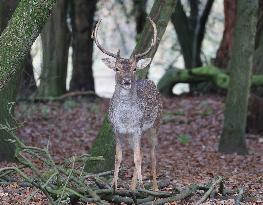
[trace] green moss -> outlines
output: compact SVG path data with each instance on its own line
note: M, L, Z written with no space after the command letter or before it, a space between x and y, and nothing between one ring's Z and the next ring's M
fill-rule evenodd
M115 154L115 147L114 134L113 132L107 116L106 116L101 129L95 141L92 146L92 148L90 152L91 156L97 157L98 156L102 156L104 159L104 161L87 161L85 168L85 171L89 172L94 173L105 171L112 170L114 166Z
M19 67L25 58L33 43L39 34L49 15L55 3L55 0L47 0L43 1L35 0L21 0L19 4L7 26L0 37L0 91L12 77Z
M246 154L247 152L245 140L245 133L248 99L251 80L252 64L252 56L254 52L254 48L256 29L257 19L258 1L240 0L237 3L237 17L233 37L233 42L232 53L228 68L230 71L230 77L226 102L224 120L224 126L222 135L220 139L219 148L220 151L226 153L231 153Z

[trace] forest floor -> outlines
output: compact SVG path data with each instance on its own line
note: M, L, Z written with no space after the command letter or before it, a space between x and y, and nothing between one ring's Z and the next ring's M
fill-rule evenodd
M249 151L249 155L243 156L239 156L235 154L229 155L220 154L217 150L219 138L222 130L223 122L223 97L213 96L193 97L186 96L167 99L163 99L164 110L162 122L159 133L159 139L157 151L158 155L158 179L161 181L169 180L179 188L181 188L193 183L206 183L216 176L223 176L226 187L233 190L241 187L245 187L245 202L240 204L263 204L263 135L257 135L247 134L247 143ZM63 102L31 103L20 102L16 108L16 116L19 122L24 122L23 127L18 131L18 135L26 144L41 147L49 145L51 153L58 163L69 157L76 155L83 154L88 152L101 126L109 101L108 99L100 99L87 103L86 99L71 100L69 99ZM33 192L33 188L21 187L16 183L6 185L0 185L0 204L24 204L27 197ZM124 164L120 174L123 183L129 183L131 179L133 163L133 157L129 149L124 155ZM149 147L146 139L142 141L144 155L143 164L143 169L144 181L147 181L150 177L149 167L150 163L149 156L145 153L149 153ZM215 198L203 204L234 204L234 195L224 200ZM41 193L37 193L32 199L30 204L46 204L46 199ZM202 192L195 196L180 202L175 202L171 204L192 204L202 196ZM0 163L0 168L11 164Z

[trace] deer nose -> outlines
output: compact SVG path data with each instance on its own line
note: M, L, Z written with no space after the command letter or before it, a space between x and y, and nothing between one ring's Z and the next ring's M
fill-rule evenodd
M130 85L131 83L131 79L125 78L122 80L122 83L125 85Z

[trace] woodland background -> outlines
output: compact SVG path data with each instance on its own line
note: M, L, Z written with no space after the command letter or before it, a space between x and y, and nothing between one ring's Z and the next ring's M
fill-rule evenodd
M202 1L184 0L127 1L123 0L48 0L44 1L12 0L1 0L0 5L0 106L0 203L5 204L45 204L90 203L102 204L109 203L149 203L194 204L198 203L215 204L262 204L263 186L263 140L262 136L263 104L262 92L263 78L263 4L261 0L206 0ZM114 87L114 73L105 67L100 60L104 57L94 45L91 35L95 22L102 18L102 25L100 31L100 39L104 46L116 52L119 47L123 56L127 57L146 48L150 44L152 32L146 16L151 16L157 26L159 40L157 47L147 56L153 58L151 68L139 73L137 78L149 78L154 80L162 96L164 107L162 122L159 134L158 159L158 174L161 191L156 193L139 190L131 195L127 187L132 174L132 155L128 148L125 153L126 160L121 171L121 188L125 191L114 193L108 185L111 178L115 154L113 133L107 119L107 109ZM143 172L147 190L147 183L150 179L149 169L148 144L143 141L144 163Z

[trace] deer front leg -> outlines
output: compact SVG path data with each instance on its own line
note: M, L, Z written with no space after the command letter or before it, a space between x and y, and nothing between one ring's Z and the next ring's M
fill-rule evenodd
M138 182L140 187L144 186L143 185L141 169L142 160L141 147L140 149L141 144L140 142L140 138L135 140L134 141L134 158L135 170L137 173Z
M118 177L120 166L122 159L122 148L120 143L119 140L116 140L116 148L115 163L114 177L112 183L112 185L116 191L117 188L117 185Z

